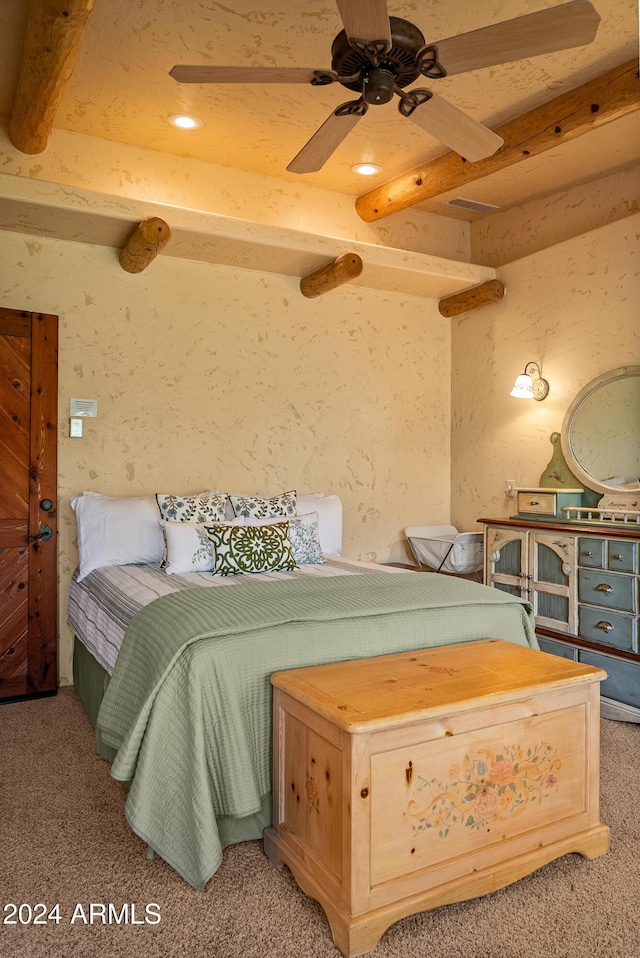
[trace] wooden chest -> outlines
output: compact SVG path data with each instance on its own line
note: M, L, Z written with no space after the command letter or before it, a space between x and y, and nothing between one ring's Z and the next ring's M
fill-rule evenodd
M346 957L374 949L385 929L402 917L437 906L476 897L509 884L555 858L573 851L591 859L608 852L608 828L599 822L599 682L606 676L602 670L498 640L494 640L282 672L274 674L274 825L264 832L264 848L272 863L287 864L303 891L320 902L328 917L336 945Z

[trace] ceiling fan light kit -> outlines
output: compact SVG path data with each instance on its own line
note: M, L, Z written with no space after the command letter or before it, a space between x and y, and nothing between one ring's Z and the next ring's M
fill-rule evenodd
M601 19L590 0L575 0L440 41L427 43L421 31L410 22L388 14L386 0L335 0L344 28L334 39L331 48L331 69L203 66L176 65L169 74L180 83L308 83L316 87L338 82L361 97L338 105L286 168L299 174L319 171L371 106L381 106L399 96L398 112L467 160L475 162L495 154L504 142L501 137L445 99L426 88L403 90L421 76L434 81L453 75L588 44L594 39Z

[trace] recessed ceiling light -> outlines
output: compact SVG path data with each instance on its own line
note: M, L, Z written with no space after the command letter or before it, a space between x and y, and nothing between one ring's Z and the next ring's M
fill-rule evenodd
M199 118L194 116L182 114L171 114L165 119L172 125L181 129L191 130L199 128L203 126L203 121Z
M352 171L365 176L377 174L382 171L382 167L379 165L371 163L360 163L352 166Z

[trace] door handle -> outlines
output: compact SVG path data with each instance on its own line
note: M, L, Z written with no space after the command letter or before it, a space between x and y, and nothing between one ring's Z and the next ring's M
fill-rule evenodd
M53 535L53 531L48 525L44 525L36 535L28 535L24 541L29 544L38 540L45 542L49 541Z

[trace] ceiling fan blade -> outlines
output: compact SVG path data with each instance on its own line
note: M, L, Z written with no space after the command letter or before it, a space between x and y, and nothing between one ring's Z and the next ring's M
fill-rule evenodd
M289 164L286 169L290 172L301 173L317 172L323 166L368 109L367 104L362 100L346 102L338 106Z
M175 65L170 72L170 76L179 83L292 83L321 85L337 81L337 75L333 70L324 69L273 67L257 67L190 65Z
M504 142L502 138L442 97L425 90L413 90L402 97L399 106L400 112L451 149L470 161L477 161L495 153Z
M340 0L336 0L338 10L350 43L354 46L362 47L357 41L363 41L371 43L375 41L384 41L384 46L380 48L379 52L384 52L390 48L392 44L388 10L386 0Z
M600 16L589 0L573 0L567 3L446 39L426 48L420 66L422 74L433 78L458 74L486 67L588 44L594 39L600 22Z

